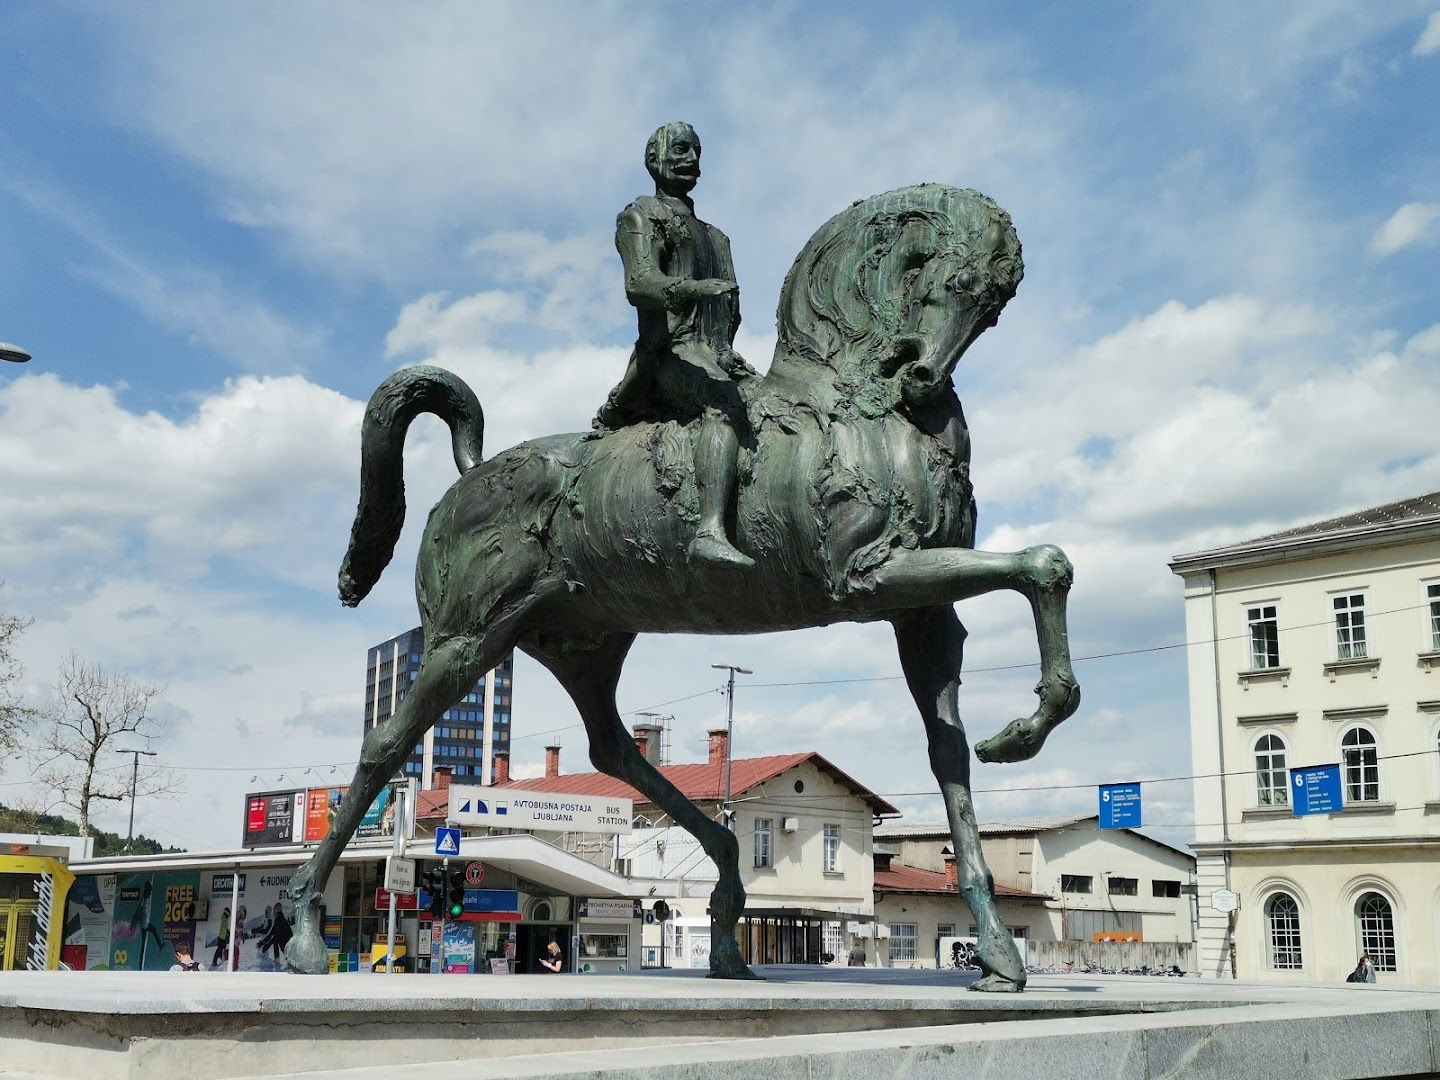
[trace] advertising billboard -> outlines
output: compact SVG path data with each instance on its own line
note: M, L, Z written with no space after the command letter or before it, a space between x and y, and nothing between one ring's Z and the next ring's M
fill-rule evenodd
M327 835L348 790L347 786L331 786L247 794L242 841L245 848L318 843ZM382 789L363 816L355 834L360 839L392 836L395 828L396 791L406 783L396 780Z

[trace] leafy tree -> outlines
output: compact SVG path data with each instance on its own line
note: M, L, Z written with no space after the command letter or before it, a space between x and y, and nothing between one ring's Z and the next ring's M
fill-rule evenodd
M142 767L131 790L132 771L111 755L115 751L134 747L135 742L146 742L161 733L159 721L149 715L163 688L139 682L126 674L109 672L72 652L62 663L48 707L41 711L40 725L30 743L37 784L49 793L51 805L71 808L78 813L79 835L91 835L92 805L97 801L119 802L141 797L172 796L184 789L181 777L171 769Z

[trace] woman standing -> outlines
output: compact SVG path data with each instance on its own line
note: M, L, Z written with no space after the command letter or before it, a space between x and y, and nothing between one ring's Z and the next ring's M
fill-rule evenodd
M560 973L563 968L563 960L559 945L552 940L548 945L545 953L540 957L540 964L548 973Z

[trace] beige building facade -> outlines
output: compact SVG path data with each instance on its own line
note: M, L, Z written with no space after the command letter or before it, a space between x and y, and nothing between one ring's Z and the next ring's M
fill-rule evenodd
M1188 853L1130 829L1100 830L1097 815L1061 815L986 822L979 825L983 853L995 883L1002 920L1018 940L1030 942L1133 940L1179 944L1193 943L1195 859ZM946 823L885 822L875 829L877 847L895 852L891 868L953 873L952 843ZM971 930L964 903L952 898L947 916L943 904L932 911L919 896L909 896L898 886L909 882L877 873L876 919L895 937L895 924L918 910L936 930L918 932L922 940L951 933L967 935Z
M1364 950L1372 956L1381 982L1440 983L1440 670L1440 492L1304 526L1227 547L1177 557L1170 566L1184 581L1199 888L1199 951L1203 975L1268 980L1341 981ZM1338 764L1344 808L1338 813L1297 817L1290 769Z

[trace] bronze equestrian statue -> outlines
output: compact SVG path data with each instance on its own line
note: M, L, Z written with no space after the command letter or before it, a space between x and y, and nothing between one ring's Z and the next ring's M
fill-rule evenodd
M483 414L474 393L452 373L427 365L403 369L382 383L369 403L363 424L361 498L339 581L343 603L359 604L391 559L404 518L403 441L412 418L429 411L450 425L459 478L432 510L420 546L415 584L426 640L421 672L395 715L366 735L357 772L329 834L292 880L296 932L285 954L291 970L318 973L328 969L318 921L324 885L365 809L428 728L483 675L517 646L550 669L572 697L586 727L593 766L630 784L698 839L720 872L712 896L712 976L749 979L733 930L745 904L735 835L700 811L643 758L617 712L615 691L626 654L639 633L759 633L853 621L889 621L895 630L901 666L927 731L931 764L947 806L963 897L978 929L979 990L1019 991L1027 976L1013 941L998 916L973 812L968 741L956 707L965 632L952 605L998 589L1020 592L1032 606L1041 660L1037 710L975 747L981 761L1028 760L1080 702L1069 659L1065 607L1073 569L1060 549L1046 545L1011 553L976 552L969 434L950 376L967 347L997 319L1023 277L1020 243L1007 213L978 191L920 184L868 198L832 217L806 244L783 282L774 361L762 378L726 354L734 331L729 322L695 330L690 305L734 296L733 289L688 284L732 279L665 273L658 307L627 259L627 285L643 326L634 361L639 390L616 389L592 432L547 436L482 459ZM680 206L657 209L673 250L698 234ZM735 436L734 492L717 513L708 488L725 482L729 437ZM699 378L716 386L675 406L666 386ZM743 556L697 550L696 539L707 536ZM711 360L726 381L701 371ZM679 379L660 369L685 363Z

